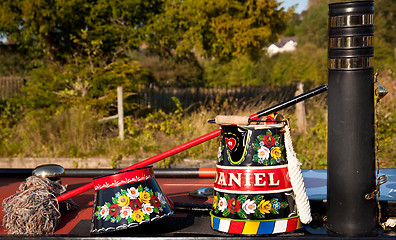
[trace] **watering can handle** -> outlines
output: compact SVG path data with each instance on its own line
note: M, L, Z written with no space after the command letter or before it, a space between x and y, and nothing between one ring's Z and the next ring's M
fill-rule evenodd
M117 172L119 172L139 168L147 166L168 157L204 142L219 136L221 131L222 130L218 129L214 131L197 138L178 146L168 150L164 152L139 162ZM254 121L259 119L261 117L273 113L290 106L321 93L327 91L328 87L327 85L323 85L293 98L284 102L249 116L250 121ZM58 201L62 201L94 188L94 184L95 183L91 182L87 184L75 189L65 193L61 195L56 198Z

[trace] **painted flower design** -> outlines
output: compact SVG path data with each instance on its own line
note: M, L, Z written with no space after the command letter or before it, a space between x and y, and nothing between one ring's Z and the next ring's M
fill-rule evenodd
M150 200L150 203L152 206L157 208L160 207L161 204L157 196L152 196Z
M272 207L271 202L266 200L262 200L257 207L257 208L260 212L262 214L270 213L270 211Z
M254 213L256 209L256 205L255 201L248 199L242 204L242 209L244 210L246 214L252 214Z
M147 187L143 188L141 185L137 188L132 187L125 190L123 189L119 192L115 193L114 197L112 197L112 203L105 202L105 204L101 206L97 206L97 211L93 214L99 219L104 219L104 221L109 221L113 223L122 221L126 221L129 223L135 222L139 223L150 219L151 214L155 213L159 214L163 214L164 209L166 206L166 199L162 194L158 192L154 192Z
M279 210L281 207L281 203L278 201L274 201L272 204L272 208L276 210Z
M135 221L139 223L143 221L144 219L144 213L140 210L136 211L133 211L131 215L131 218Z
M120 206L116 204L112 204L110 207L109 211L109 215L113 217L117 216L120 212L121 211L121 207Z
M270 148L275 145L276 141L277 140L273 137L271 132L268 133L268 131L266 135L264 135L263 141L266 147L267 146L269 148Z
M271 155L278 163L279 161L280 160L282 156L282 152L280 148L281 147L272 147L271 150Z
M270 150L266 147L265 146L261 147L258 151L258 157L260 160L264 160L268 159L270 155Z
M239 218L244 219L248 218L249 213L256 218L266 218L266 214L279 214L279 209L287 208L288 204L286 201L280 201L276 197L269 200L264 199L263 196L258 195L248 198L248 195L240 195L237 197L232 197L228 194L224 194L223 198L218 192L214 196L213 204L212 206L215 214L220 214L225 217L229 216L231 214L236 214Z
M139 193L139 197L138 198L142 203L146 203L150 202L150 196L149 192L145 191L143 191Z
M265 134L261 134L257 136L253 143L253 149L258 152L253 155L252 161L266 166L279 164L284 160L284 156L281 154L284 149L284 145L280 141L280 136L272 133L271 130L268 129Z
M127 190L127 196L131 199L136 199L139 195L139 193L137 189L133 187L132 187L128 189Z
M130 201L129 197L125 195L120 195L122 196L119 196L117 200L117 204L121 207L123 207L128 206Z
M213 209L216 209L218 207L218 203L219 199L217 195L214 195L212 206Z
M137 199L133 199L130 203L130 207L134 210L138 210L142 208L142 203Z
M148 214L148 215L152 213L154 208L150 203L144 203L142 206L142 211L144 214Z
M230 213L235 214L239 211L241 207L240 205L240 201L233 198L232 198L228 200L228 204L227 206L230 212Z
M157 194L158 200L159 200L161 204L165 204L166 203L166 199L165 198L163 194L162 196L162 194L158 192Z
M98 213L99 211L99 216L104 219L106 219L106 216L109 215L109 208L105 205L100 207Z
M218 204L218 206L219 210L223 212L227 207L227 202L225 198L224 197L220 197Z
M128 207L123 207L120 212L121 218L126 219L128 219L131 215L133 211L131 207L127 206Z

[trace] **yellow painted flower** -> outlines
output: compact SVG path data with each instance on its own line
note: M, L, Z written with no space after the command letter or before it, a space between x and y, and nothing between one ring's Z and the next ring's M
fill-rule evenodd
M143 203L149 203L150 201L150 196L149 192L145 191L143 191L139 193L139 200Z
M129 205L130 201L129 197L124 195L122 195L118 197L117 201L117 205L119 205L121 207L125 207Z
M144 213L140 210L136 211L133 211L131 215L131 217L134 221L138 222L142 222L144 219Z
M262 214L270 213L271 208L272 206L270 201L262 200L258 206L257 207Z
M282 151L281 153L280 147L272 147L271 150L271 156L276 159L282 158L281 157Z
M213 207L212 205L213 209L216 209L218 204L218 199L217 195L215 195L213 201Z

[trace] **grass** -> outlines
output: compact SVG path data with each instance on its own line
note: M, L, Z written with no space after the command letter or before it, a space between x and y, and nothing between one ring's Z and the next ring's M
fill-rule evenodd
M117 136L118 132L116 122L101 123L97 122L101 116L88 108L76 107L59 111L55 116L49 117L39 112L30 115L25 118L14 128L8 138L0 144L0 156L5 157L105 157L111 159L109 167L117 168L124 157L139 160L153 156L217 129L216 125L208 123L207 120L212 119L219 114L250 115L282 101L281 99L274 98L263 101L259 97L249 101L243 100L235 101L231 99L216 99L192 111L183 110L176 98L174 112L165 113L161 110L140 118L126 117L125 122L125 140L121 141ZM306 169L322 169L327 167L327 94L322 94L306 101L307 129L303 132L297 131L295 112L295 107L290 107L279 112L290 121L293 143L298 158ZM380 134L380 150L378 155L381 161L381 167L396 167L394 160L396 153L393 147L395 140L395 124L394 95L385 97L381 102L380 125L378 130ZM171 163L180 162L186 158L211 160L216 161L217 155L218 141L213 139L159 162L159 167L170 167ZM393 80L384 81L384 88L394 87Z

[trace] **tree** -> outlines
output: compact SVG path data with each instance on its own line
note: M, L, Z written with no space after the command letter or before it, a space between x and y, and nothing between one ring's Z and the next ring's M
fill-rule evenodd
M376 63L378 63L383 67L390 68L396 70L395 66L396 58L396 1L391 1L377 0L375 1L374 22L374 42Z
M141 44L141 33L140 29L145 25L149 18L158 13L162 3L161 1L129 0L116 0L112 1L102 0L87 1L83 0L22 0L18 1L8 0L2 0L0 3L0 32L8 38L15 39L18 44L35 52L37 57L46 56L53 61L61 60L65 61L69 55L80 51L79 46L75 40L81 40L85 30L88 37L83 41L100 43L100 48L108 61L112 59L113 55L119 52L122 47L129 46L136 47Z
M189 56L193 51L196 55L208 58L214 58L222 62L230 61L232 58L247 55L257 58L261 54L261 49L270 42L275 40L285 27L285 23L289 15L283 8L279 8L279 3L275 0L256 1L254 0L243 1L231 0L205 0L201 1L185 0L179 0L175 1L166 1L163 12L156 17L149 27L149 34L151 38L151 46L163 49L172 54L174 53L179 56Z
M301 23L296 29L296 34L298 37L299 45L303 45L307 43L311 43L320 48L327 48L328 34L328 5L327 0L321 0L320 3L316 0L314 5L308 10Z

